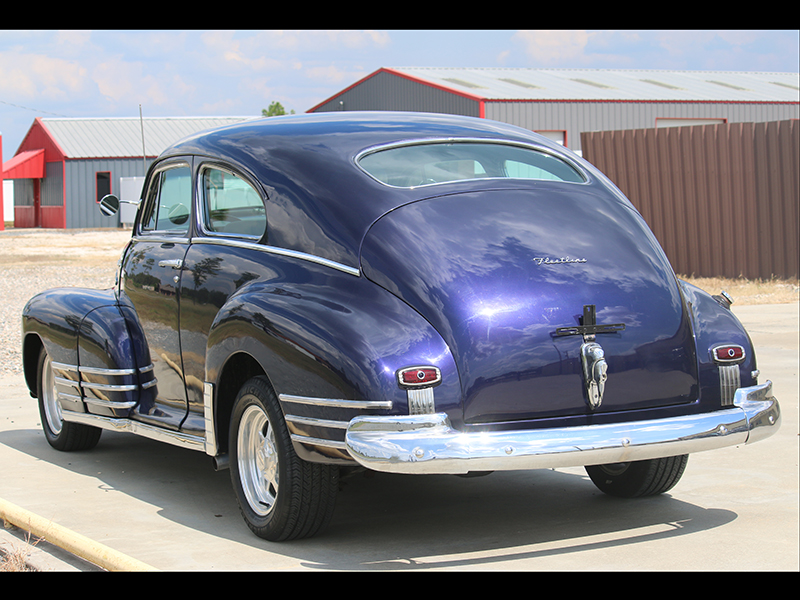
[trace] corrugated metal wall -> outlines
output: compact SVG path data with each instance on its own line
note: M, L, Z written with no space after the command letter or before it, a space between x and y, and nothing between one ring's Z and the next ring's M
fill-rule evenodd
M710 119L726 119L728 123L776 121L800 117L800 108L797 104L763 103L672 102L583 102L579 101L527 102L494 101L485 103L485 118L517 125L530 130L567 130L567 147L575 151L582 151L581 133L585 131L603 131L655 127L657 119L681 118Z
M477 101L443 90L384 72L379 72L314 109L314 112L339 111L380 110L434 112L479 117L480 106Z
M142 158L137 158L66 160L66 228L73 228L116 227L119 223L119 216L106 217L101 214L96 201L95 174L100 171L111 173L111 189L113 194L119 194L120 177L144 176L144 168ZM147 167L152 163L153 159L147 159L146 163Z
M655 128L581 133L583 156L607 175L624 192L645 218L667 254L676 272L684 275L759 278L797 278L800 249L798 245L798 176L800 128L797 119L764 123L737 123L659 129Z

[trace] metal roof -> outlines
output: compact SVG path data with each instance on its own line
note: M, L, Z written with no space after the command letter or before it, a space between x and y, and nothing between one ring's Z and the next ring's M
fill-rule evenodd
M584 69L482 68L398 67L387 70L485 100L596 100L619 101L705 101L750 102L800 102L800 73L697 71Z
M252 119L258 117L150 117L142 119L142 124L137 116L128 118L41 118L40 121L61 148L65 156L72 159L93 158L141 157L143 148L142 141L142 127L144 130L145 152L146 156L157 156L168 146L185 137L204 130Z

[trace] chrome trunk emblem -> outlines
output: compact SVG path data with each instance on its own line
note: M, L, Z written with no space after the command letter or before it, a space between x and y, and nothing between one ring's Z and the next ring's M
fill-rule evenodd
M580 348L583 370L584 380L587 393L587 401L591 409L595 410L601 405L603 398L608 366L606 362L604 352L601 346L596 342L584 342Z

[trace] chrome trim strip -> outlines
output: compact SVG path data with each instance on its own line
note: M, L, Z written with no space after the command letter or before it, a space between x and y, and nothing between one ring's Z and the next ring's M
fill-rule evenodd
M54 369L69 371L73 371L77 372L78 368L76 365L74 365L52 361L51 362L51 367Z
M134 391L139 388L138 384L130 384L122 385L110 384L94 383L82 381L80 383L81 388L106 391L118 391L116 392Z
M293 415L285 414L285 420L292 423L313 426L340 429L347 429L349 422L347 421L338 421Z
M335 269L356 277L360 277L360 269L339 263L335 261L314 255L292 250L245 241L227 238L222 239L197 237L199 238L193 238L192 243L201 244L221 245L253 250L308 261Z
M204 418L205 432L205 443L204 445L206 454L213 456L217 456L217 443L215 431L214 408L213 404L214 392L214 384L209 382L204 382L203 397Z
M117 376L132 375L136 373L136 369L113 369L89 367L78 367L78 371L81 373L110 376Z
M294 442L338 449L347 450L345 442L341 442L319 438L309 437L293 434L291 436L292 441Z
M190 244L191 240L186 237L179 237L179 235L174 236L156 233L151 234L143 233L137 233L132 236L132 241L139 242L164 243L173 243L185 245Z
M80 366L52 361L51 366L55 369L79 373L108 376L121 376L132 375L137 372L137 368L129 369L116 369ZM154 369L153 363L144 367L138 368L138 373L143 374L148 373Z
M127 432L188 449L203 451L205 447L205 441L203 437L165 429L126 418L115 418L63 410L62 406L62 417L64 421L79 423L119 432Z
M392 401L368 401L320 398L299 396L284 394L280 394L279 398L281 402L294 403L309 405L338 408L355 409L380 409L387 410L392 408Z
M394 473L451 474L480 471L570 467L651 459L691 453L758 441L775 433L780 427L780 406L772 394L772 382L736 390L734 407L703 414L614 424L530 430L479 432L464 432L453 429L446 413L406 416L359 416L351 421L346 434L347 451L356 461L370 469Z
M81 399L87 404L115 409L129 409L133 407L137 404L137 401L113 401L95 398L86 397L86 398Z

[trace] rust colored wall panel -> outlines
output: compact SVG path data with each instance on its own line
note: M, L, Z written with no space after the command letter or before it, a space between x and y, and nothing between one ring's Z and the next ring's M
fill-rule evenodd
M629 197L653 230L678 273L686 275L761 278L796 278L800 269L800 247L798 243L798 205L800 194L798 187L799 133L798 120L763 123L740 123L582 133L581 138L583 156L601 170Z

